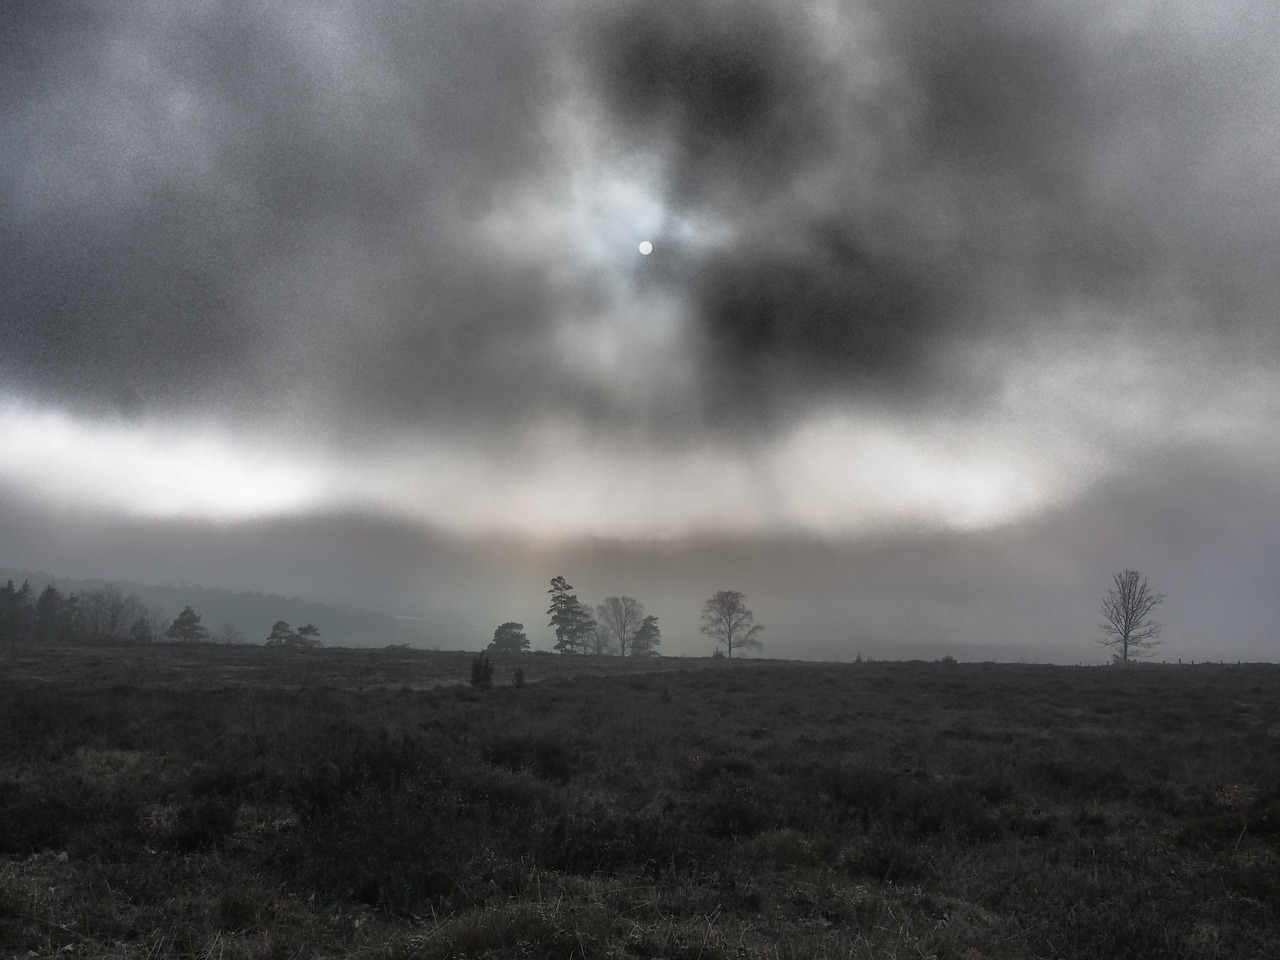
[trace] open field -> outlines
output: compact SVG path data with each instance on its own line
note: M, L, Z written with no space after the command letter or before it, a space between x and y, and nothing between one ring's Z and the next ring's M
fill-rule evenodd
M1280 938L1280 666L1076 668L1031 665L670 660L646 662L530 655L500 660L493 690L469 688L469 654L396 651L140 648L0 649L0 956L160 957L649 958L1197 958L1274 957ZM516 663L532 682L521 690L508 686Z
M248 686L281 690L326 687L352 691L396 689L424 690L470 683L472 651L434 651L397 647L381 649L331 648L268 648L252 645L183 644L152 646L138 645L34 648L0 646L0 681L54 681L100 685L121 684L149 688L178 686L188 690ZM716 665L712 658L661 658L627 659L609 656L564 656L542 652L494 657L497 681L506 682L518 665L530 683L547 679L689 670Z

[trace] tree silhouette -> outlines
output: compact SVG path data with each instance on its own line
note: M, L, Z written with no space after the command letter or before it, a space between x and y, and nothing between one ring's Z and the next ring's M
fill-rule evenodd
M644 614L642 605L630 596L612 596L605 599L597 608L597 619L617 641L620 655L625 657L632 651L633 639L643 620Z
M551 596L551 605L547 611L551 618L548 625L556 628L556 651L565 654L585 652L587 637L593 624L589 611L571 591L571 587L562 575L552 579L548 592Z
M40 592L35 604L35 638L38 643L45 643L65 639L70 631L70 619L66 599L54 584L50 583Z
M657 647L661 642L661 632L657 625L658 616L650 615L645 617L635 634L632 641L632 655L637 657L646 656L658 656Z
M13 580L8 580L4 587L0 587L0 642L28 642L33 638L35 629L35 607L30 583L25 580L20 588L15 586Z
M265 643L268 646L283 646L292 634L292 627L285 621L279 620L274 623L270 633Z
M286 621L279 620L274 623L270 634L264 645L269 646L308 647L317 647L321 645L319 638L319 630L314 624L308 623L294 631Z
M318 647L322 644L319 638L320 629L312 623L307 623L298 628L294 633L293 644L297 646Z
M584 652L597 655L606 655L614 652L614 639L613 634L607 624L593 618L586 625L584 636L583 648Z
M755 624L753 613L745 607L745 597L741 592L720 590L705 602L703 610L701 632L715 639L718 645L724 645L726 655L731 658L736 650L762 648L762 643L758 636L764 626Z
M200 615L196 614L189 604L181 612L172 622L166 631L168 637L179 642L199 642L208 638L208 631L200 625Z
M1163 594L1151 591L1146 580L1138 571L1127 569L1114 576L1114 588L1107 593L1101 607L1103 621L1099 626L1105 635L1096 642L1113 649L1113 659L1119 663L1128 663L1131 658L1149 655L1158 644L1162 625L1149 619L1152 610L1165 599Z
M519 653L527 651L530 645L530 641L524 632L523 624L516 622L505 622L495 629L493 639L489 645L488 650L494 653Z

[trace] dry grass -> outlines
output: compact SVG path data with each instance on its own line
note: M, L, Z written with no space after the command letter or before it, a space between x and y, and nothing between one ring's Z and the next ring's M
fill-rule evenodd
M500 660L494 690L471 690L467 653L166 647L8 652L0 674L0 956L197 957L775 958L1273 957L1280 930L1280 667L1091 668L917 663L820 664L662 660L644 663L531 655ZM532 681L524 690L508 686L517 663Z

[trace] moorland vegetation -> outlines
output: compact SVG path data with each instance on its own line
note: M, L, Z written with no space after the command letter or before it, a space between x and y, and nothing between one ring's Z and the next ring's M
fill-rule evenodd
M147 957L660 958L1156 958L1272 957L1280 935L1280 667L1152 665L1092 668L958 663L796 663L756 660L494 655L491 686L468 684L473 653L178 646L6 648L0 666L0 941L12 956Z

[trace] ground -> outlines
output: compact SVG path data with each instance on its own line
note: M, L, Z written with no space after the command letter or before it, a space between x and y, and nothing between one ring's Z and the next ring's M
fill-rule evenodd
M0 956L538 958L790 958L1271 957L1280 938L1280 668L1274 665L1082 667L1002 664L865 663L589 658L531 654L497 657L493 689L470 688L470 653L157 646L0 651ZM529 684L511 686L518 665Z

